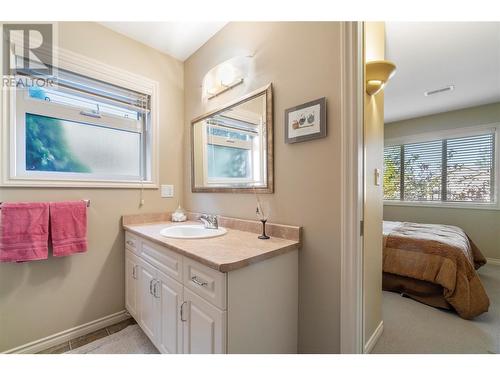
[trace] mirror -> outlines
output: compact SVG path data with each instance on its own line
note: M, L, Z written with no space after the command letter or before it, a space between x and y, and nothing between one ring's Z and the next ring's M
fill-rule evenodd
M192 166L192 192L246 192L273 193L273 125L272 86L267 86L192 121L191 132Z

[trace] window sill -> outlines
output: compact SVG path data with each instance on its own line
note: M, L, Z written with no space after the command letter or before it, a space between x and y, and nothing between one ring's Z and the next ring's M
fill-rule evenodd
M0 185L2 187L15 187L58 188L102 188L106 189L110 188L117 189L158 189L158 184L150 181L142 183L142 184L135 181L78 181L74 180L70 181L45 180L34 180L12 179L6 179Z
M391 206L414 207L439 208L450 208L463 209L486 210L500 210L499 204L479 204L475 203L467 204L469 203L449 202L422 202L400 201L383 201L384 206Z

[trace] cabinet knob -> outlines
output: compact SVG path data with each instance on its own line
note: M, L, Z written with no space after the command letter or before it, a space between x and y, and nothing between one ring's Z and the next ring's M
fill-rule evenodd
M127 240L126 243L131 246L135 247L134 244L135 243L131 240Z

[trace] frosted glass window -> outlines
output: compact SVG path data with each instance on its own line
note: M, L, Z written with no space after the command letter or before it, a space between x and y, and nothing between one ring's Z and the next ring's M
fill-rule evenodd
M111 128L27 113L26 118L26 172L46 172L75 173L114 178L126 178L139 180L141 175L141 134L124 130Z
M142 187L153 183L156 176L153 169L154 159L154 121L155 115L152 111L152 96L155 91L153 82L148 82L138 91L130 87L122 87L112 82L122 82L124 77L115 77L110 73L110 82L83 75L69 70L59 69L54 76L33 75L32 71L27 69L16 70L16 79L30 79L47 80L45 85L20 85L15 89L14 104L15 115L11 123L15 144L10 150L10 179L18 180L21 185L66 186Z
M251 178L252 171L251 168L251 154L250 150L239 148L208 144L207 146L208 172L208 178L240 178L244 179Z

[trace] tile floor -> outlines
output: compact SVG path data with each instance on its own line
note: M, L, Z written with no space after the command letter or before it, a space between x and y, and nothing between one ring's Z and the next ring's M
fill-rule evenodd
M85 335L71 340L47 349L42 351L36 354L60 354L77 348L99 339L120 331L128 326L133 324L137 324L133 317L118 323Z

